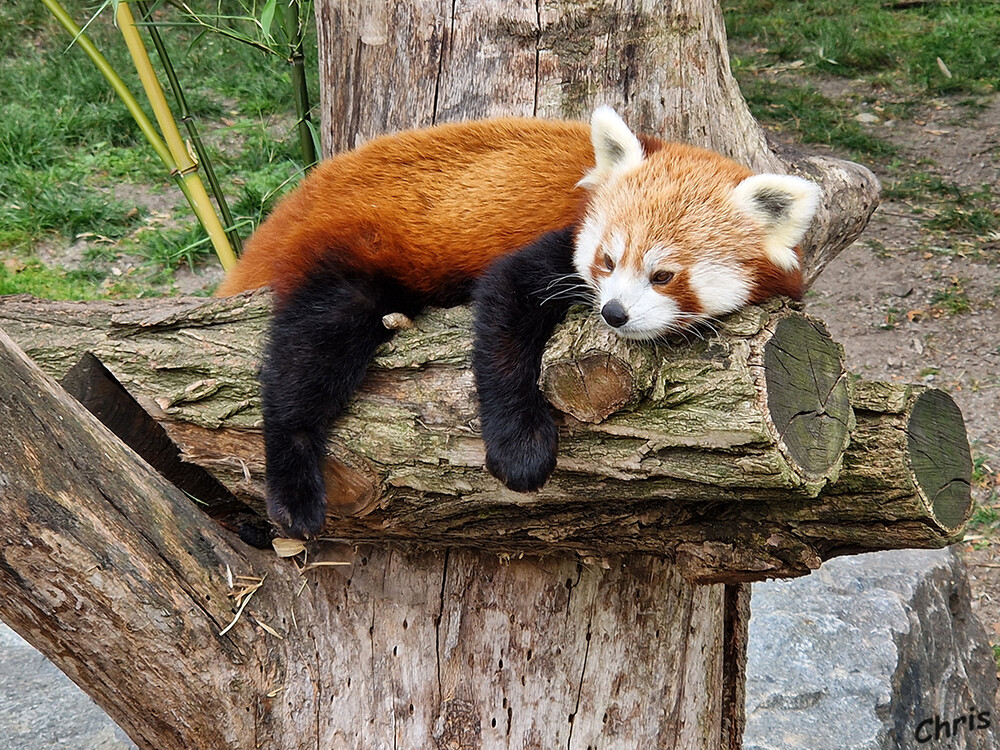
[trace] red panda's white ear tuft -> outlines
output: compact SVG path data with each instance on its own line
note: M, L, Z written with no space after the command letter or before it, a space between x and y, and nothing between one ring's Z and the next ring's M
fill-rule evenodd
M594 149L596 166L586 174L578 184L583 187L592 188L604 183L613 177L639 166L645 158L644 149L638 139L614 110L607 106L601 106L594 111L591 121L591 138Z
M799 261L795 249L808 229L820 200L821 190L815 183L795 176L772 174L761 174L747 177L732 190L731 198L736 207L763 227L765 234L765 250L772 263L789 272L799 267Z

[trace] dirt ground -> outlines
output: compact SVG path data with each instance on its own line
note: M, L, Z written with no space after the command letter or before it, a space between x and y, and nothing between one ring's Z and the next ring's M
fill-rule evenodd
M972 252L942 253L935 246L947 248L952 243L939 237L930 242L921 222L927 218L905 202L883 201L861 239L828 266L807 296L808 311L826 322L834 338L844 344L848 369L867 378L931 384L949 391L962 409L982 480L974 491L978 503L998 503L996 492L1000 469L1000 268L997 264L1000 236L988 238L986 250L994 259L991 263L971 259ZM950 182L975 190L989 184L995 196L1000 175L1000 97L994 96L982 107L969 107L957 102L935 101L920 110L912 120L896 123L874 122L866 126L899 147L905 159ZM1000 642L1000 544L996 529L972 528L964 545L974 593L974 606L995 644ZM960 300L961 312L946 300Z

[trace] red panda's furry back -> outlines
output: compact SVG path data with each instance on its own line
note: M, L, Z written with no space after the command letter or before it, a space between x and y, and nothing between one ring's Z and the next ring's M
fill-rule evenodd
M252 237L240 261L218 289L218 297L270 284L281 300L301 284L321 255L335 252L341 260L401 280L412 289L433 298L456 279L478 277L493 259L527 244L545 232L577 222L583 209L585 191L576 185L595 162L588 124L513 118L452 124L382 137L322 163L291 194L284 198Z

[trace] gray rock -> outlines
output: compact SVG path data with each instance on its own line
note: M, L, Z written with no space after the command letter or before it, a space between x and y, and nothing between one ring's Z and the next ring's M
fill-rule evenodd
M754 585L748 655L747 718L743 750L895 750L899 748L972 748L985 750L997 747L996 664L983 627L971 612L969 586L963 562L953 550L903 550L834 559L806 578Z
M52 750L57 747L72 750L133 750L135 746L124 733L90 698L40 653L0 621L0 748L7 750Z

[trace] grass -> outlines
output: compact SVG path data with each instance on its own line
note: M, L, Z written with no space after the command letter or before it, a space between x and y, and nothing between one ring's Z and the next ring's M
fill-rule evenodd
M994 0L941 0L900 8L879 0L809 0L805 2L770 0L724 0L723 5L731 45L732 67L753 114L769 129L801 143L827 145L850 159L867 164L878 172L885 188L884 199L905 202L921 219L922 246L934 253L958 254L989 262L1000 262L996 239L1000 234L1000 199L992 186L962 187L937 173L938 166L921 159L907 159L882 123L891 120L920 124L919 111L930 103L955 110L955 125L983 111L985 98L1000 88L1000 5Z
M0 6L0 86L4 101L0 130L0 259L14 259L2 276L3 289L60 297L112 294L120 285L93 276L116 253L136 254L151 283L168 283L173 268L214 261L202 248L203 235L180 194L125 109L81 50L69 47L70 38L35 0L10 0ZM292 94L284 61L212 34L200 36L191 28L163 28L163 34L231 204L236 205L244 237L277 197L276 186L294 184L299 172ZM101 245L87 254L92 270L48 274L31 259L38 245L67 247L82 235L111 239L113 252ZM86 30L141 100L141 88L108 10ZM168 221L153 215L143 196L157 193L166 197ZM66 8L81 23L94 5L81 0L68 0ZM236 1L224 0L223 11L236 15L242 12ZM315 71L315 41L309 51ZM161 229L149 232L149 221Z
M756 117L778 132L788 133L802 142L827 145L840 150L852 158L860 160L884 159L895 155L899 150L887 141L871 134L854 119L853 109L849 102L830 99L807 83L795 85L762 77L749 75L741 77L741 89ZM740 73L740 66L735 66L735 72Z
M961 248L966 255L984 260L994 261L1000 258L995 250L996 238L1000 232L1000 206L997 195L990 185L983 185L976 189L966 188L923 169L908 169L896 166L884 182L884 198L911 204L918 213L924 215L923 227L936 242L929 243L928 247Z
M927 224L930 228L952 231L969 235L983 235L1000 230L1000 217L997 213L992 190L989 185L983 185L980 189L973 191L959 191L951 201L945 203L934 217L928 220Z
M879 0L811 0L804 2L769 0L729 0L723 3L728 34L732 44L732 67L754 115L772 128L790 133L804 143L821 143L840 149L852 158L879 162L896 154L897 148L855 120L862 109L882 120L907 117L917 102L941 94L961 94L973 97L994 92L1000 85L1000 18L995 0L943 0L897 11ZM877 101L863 101L850 91L849 81L863 80L880 93ZM835 99L820 92L816 83L823 79L845 79Z
M989 539L995 538L1000 527L1000 473L994 468L997 464L996 459L981 451L981 445L973 443L973 454L972 483L978 498L969 523L970 529L976 534Z
M931 301L932 308L944 314L952 316L967 313L973 309L971 301L964 288L965 280L954 277L948 287L937 290L932 294Z
M91 299L103 296L96 279L85 272L77 271L57 271L47 268L37 260L22 262L10 258L0 265L0 294L10 294L27 293L52 299Z
M806 3L776 0L730 0L724 3L729 37L754 44L754 58L764 63L801 62L807 67L829 75L850 78L865 77L897 91L919 91L925 94L953 93L984 94L1000 88L1000 52L997 3L992 0L940 0L898 10L882 0L810 0Z

